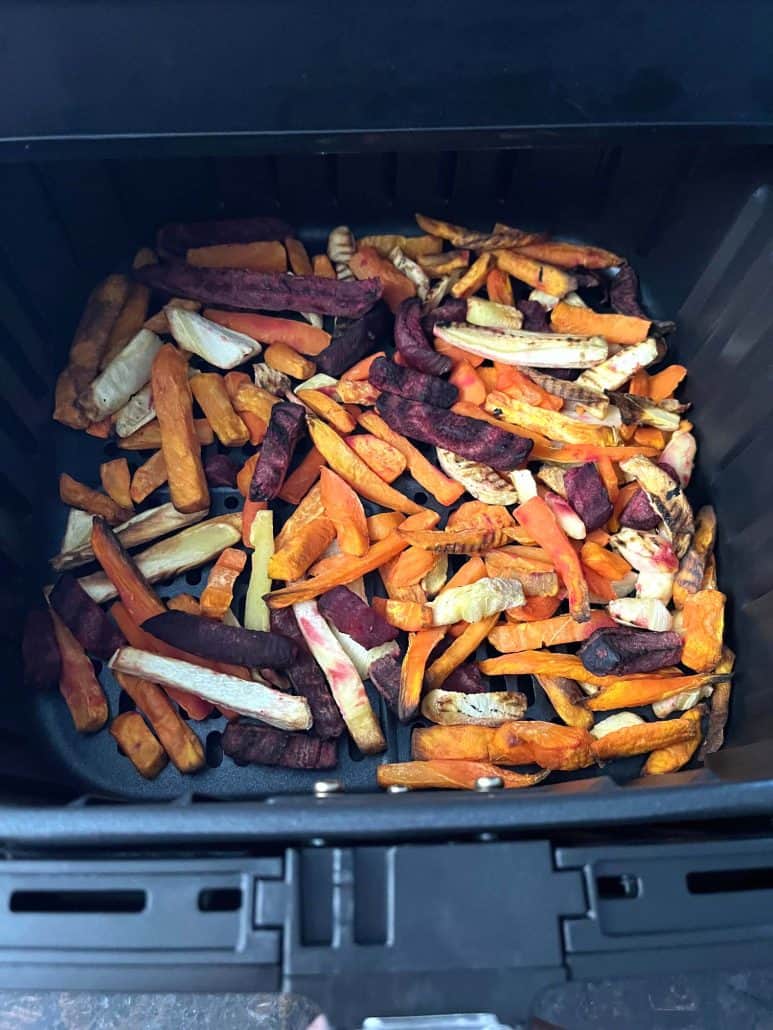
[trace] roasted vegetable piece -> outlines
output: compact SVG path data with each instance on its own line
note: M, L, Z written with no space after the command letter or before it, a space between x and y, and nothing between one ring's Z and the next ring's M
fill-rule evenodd
M583 703L585 696L575 681L564 677L543 675L533 677L545 693L559 718L567 725L586 730L590 730L594 722L593 714L585 708Z
M49 602L53 608L84 649L98 658L107 660L115 650L125 643L123 636L119 630L100 607L85 592L76 578L71 573L65 573L58 580L49 596Z
M304 409L299 405L287 402L281 402L273 406L268 428L252 478L249 495L252 501L271 500L277 496L283 485L296 446L302 432L304 416Z
M372 363L369 372L369 381L375 388L409 399L447 409L457 400L458 390L453 384L434 376L399 366L383 356Z
M681 562L674 581L674 601L678 609L685 604L687 597L698 592L701 588L708 558L713 551L716 535L716 516L712 507L704 506L697 513L695 523L695 532L691 543Z
M182 773L192 773L203 767L205 762L204 750L198 738L189 726L179 715L162 689L152 682L117 672L115 677L122 689L130 696L147 720L175 766Z
M397 713L399 696L401 673L401 662L391 655L385 655L373 662L370 667L369 676L370 680L384 699L391 711Z
M433 350L425 335L421 320L421 303L416 299L403 301L396 313L394 332L395 346L409 367L428 375L441 376L450 371L452 366L451 360L447 356L439 354Z
M542 334L550 333L551 329L548 310L536 300L518 300L516 305L523 318L522 329L528 332Z
M622 708L640 707L670 698L677 694L682 694L689 690L701 690L721 682L725 677L713 674L697 674L689 676L652 674L651 676L637 675L627 679L603 678L607 681L599 693L586 699L586 706L593 711L610 711Z
M540 434L553 440L569 443L586 443L607 446L614 444L616 439L614 429L604 426L587 424L558 412L536 407L499 391L494 391L487 396L485 404L486 410L525 431L527 435L534 433Z
M157 233L157 249L164 257L184 256L190 248L221 244L244 243L268 240L282 240L294 233L286 222L272 216L257 217L186 223L170 223L162 227Z
M239 309L283 311L306 311L324 315L339 315L354 318L363 316L381 298L382 286L378 280L368 279L361 282L332 280L316 277L261 273L238 269L212 269L194 268L177 262L147 267L133 271L135 279L163 293L192 298L205 303Z
M145 621L141 626L145 631L175 647L220 662L232 662L254 668L266 666L270 668L285 669L296 660L297 648L289 639L276 634L249 630L176 611L165 611Z
M708 726L699 757L703 760L706 756L716 752L721 748L724 741L724 732L729 712L729 705L732 688L732 676L735 660L735 654L728 648L724 646L721 659L715 670L716 674L724 674L724 678L717 682L713 689Z
M132 507L125 508L116 503L112 498L79 482L67 474L62 473L59 478L59 492L60 498L63 503L101 517L113 525L119 525L132 517L133 511Z
M427 671L425 678L426 684L431 690L443 686L447 681L452 672L476 651L479 646L486 638L496 623L499 612L475 622L469 623L464 630L439 657L435 660ZM442 722L446 720L432 717L425 712L427 716L437 722ZM510 715L509 718L519 718L519 715Z
M104 726L109 716L107 700L103 690L95 674L93 665L80 644L64 623L55 612L51 612L51 617L61 660L59 684L59 688L71 714L76 730L83 733L96 732Z
M707 672L713 670L719 663L722 653L724 626L725 595L716 589L705 589L685 597L681 615L680 634L684 640L681 661L688 668L698 672Z
M444 636L444 630L435 628L422 630L410 635L408 647L402 664L398 705L398 718L404 722L414 717L419 707L426 665L432 651Z
M379 303L363 317L334 333L331 343L315 358L318 370L332 376L338 376L382 343L391 331L392 319L389 311L385 304Z
M349 268L357 280L372 282L380 282L384 300L392 312L396 312L402 302L416 294L416 288L410 279L399 271L389 260L382 258L374 248L360 245L357 251L349 261Z
M647 531L656 529L660 523L660 517L653 509L644 490L638 488L623 509L619 519L620 525L637 530Z
M543 499L537 496L516 508L514 513L518 522L547 553L566 588L568 596L570 613L576 622L587 622L590 617L590 606L588 589L577 554L566 535L559 525L554 514Z
M343 586L338 586L319 597L319 609L323 616L339 630L349 635L365 648L372 648L396 639L399 633L391 626L368 604L364 602L350 590Z
M155 779L167 764L167 756L162 746L146 725L141 715L137 712L126 712L116 717L110 725L110 733L116 741L122 753L128 757L139 773L146 779Z
M509 541L507 530L500 529L444 530L417 530L407 529L401 525L398 529L398 533L406 538L410 545L436 553L459 554L471 554L488 551L502 546Z
M335 741L320 739L310 734L290 733L257 725L232 722L225 729L222 739L223 751L239 765L254 764L298 769L319 770L334 768L337 763Z
M688 763L700 745L702 737L701 728L701 721L705 711L704 706L697 706L686 713L678 722L686 725L693 730L693 735L685 740L666 745L651 752L642 770L642 775L661 775L677 771Z
M569 615L563 615L540 621L495 626L489 635L490 642L499 652L513 652L531 650L563 644L580 642L589 638L597 629L615 626L613 620L604 612L592 611L588 623L578 623Z
M202 409L215 434L222 444L229 447L240 447L247 443L250 435L243 421L235 411L221 376L214 373L202 373L193 377L190 383L192 393Z
M588 368L604 361L608 353L607 343L602 337L551 333L538 333L525 330L488 328L459 324L435 326L434 336L464 351L482 358L510 365L522 365L541 368Z
M26 617L22 646L25 686L37 689L51 689L57 685L60 676L61 664L59 649L56 638L51 614L48 608L39 608L29 612Z
M612 515L613 506L606 488L594 462L588 462L580 466L566 470L564 480L568 501L580 517L588 531L602 527Z
M208 457L204 462L204 470L208 483L214 487L225 487L236 488L237 469L226 455L216 454Z
M386 764L377 767L378 785L384 788L397 785L406 786L412 789L474 789L478 779L500 778L505 789L514 789L533 786L543 781L548 774L544 772L529 774L515 773L485 762L432 760L427 761Z
M322 468L320 478L322 502L327 516L334 524L339 548L344 554L362 556L368 550L369 542L365 512L361 501L351 486L328 468Z
M458 693L449 690L433 688L424 697L421 708L423 716L433 722L443 725L471 724L486 726L498 726L505 722L519 719L525 714L527 703L525 695L516 692Z
M629 265L623 263L609 285L609 300L612 307L618 314L637 318L646 319L647 315L638 302L638 278L633 268Z
M335 538L335 527L332 521L324 516L302 524L295 533L274 552L268 563L268 574L273 579L282 579L289 582L300 578L316 560L320 557Z
M439 626L449 625L461 621L472 623L477 623L504 610L524 603L525 599L522 587L518 580L494 577L486 577L468 585L446 588L429 604L434 625Z
M100 477L104 491L121 507L131 511L133 506L130 491L131 475L128 464L125 458L120 458L100 464Z
M611 343L629 345L640 343L647 339L651 324L650 319L614 314L600 314L587 307L578 307L562 302L554 307L551 316L551 325L556 332L595 335L599 335Z
M600 628L580 648L578 655L587 670L596 675L613 675L622 676L642 672L651 672L677 663L681 660L682 644L679 635L673 632L657 632L636 630L626 627Z
M695 734L694 726L691 721L686 722L682 719L652 723L642 722L637 725L626 726L605 734L594 741L593 751L597 761L605 761L653 751L684 742L693 738Z
M210 572L204 589L201 596L201 613L205 618L222 620L229 609L233 600L233 593L235 582L245 566L247 557L245 552L230 548L225 548L221 553Z
M191 248L186 253L186 261L188 265L206 268L240 268L263 272L287 272L287 256L284 246L277 241L251 241L243 243L217 244Z
M633 476L644 490L651 505L662 520L674 543L674 549L678 558L684 556L694 531L693 513L681 487L668 472L644 456L636 456L619 463L623 472Z
M444 685L447 690L471 694L483 693L488 690L488 685L484 680L477 665L473 660L461 665L450 674L445 681Z
M473 419L444 410L382 393L377 403L377 411L395 431L422 442L438 446L470 459L484 463L499 471L505 472L516 468L525 462L532 448L532 441L489 425L485 426Z
M510 764L519 757L524 746L528 747L532 761L546 769L568 771L587 767L593 763L593 738L585 729L572 726L562 726L548 722L532 721L520 721L503 725L496 730L489 747L489 760Z

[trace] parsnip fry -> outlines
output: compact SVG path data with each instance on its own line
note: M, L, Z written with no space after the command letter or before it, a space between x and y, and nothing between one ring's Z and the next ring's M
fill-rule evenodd
M587 424L557 412L551 411L528 404L499 391L487 395L485 406L486 410L512 424L540 434L550 439L567 443L594 444L604 447L616 445L618 438L615 430L607 427Z
M186 513L209 508L210 498L192 415L192 396L188 379L187 362L173 346L166 344L159 351L153 364L152 388L161 434L161 444L167 468L172 502L178 510Z
M119 411L141 389L148 383L154 359L162 345L161 339L149 330L141 329L125 348L121 351L79 397L78 404L93 422Z
M167 764L167 756L162 746L146 725L141 715L137 712L126 712L116 717L110 725L110 731L124 755L128 757L139 773L146 779L155 779Z
M471 724L486 726L498 726L506 722L520 719L525 714L527 703L525 695L515 692L492 692L476 694L470 694L434 688L427 693L423 700L421 710L424 717L435 723L445 725Z
M244 628L268 632L270 628L269 610L263 597L271 590L271 578L268 571L269 562L274 552L273 513L269 510L256 512L250 531L250 544L252 551L250 579L245 600L244 619Z

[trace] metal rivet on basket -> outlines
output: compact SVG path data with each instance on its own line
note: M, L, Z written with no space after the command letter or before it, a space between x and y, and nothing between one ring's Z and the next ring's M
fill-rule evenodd
M411 788L405 785L393 784L387 787L387 792L391 794L401 794L409 792Z
M498 776L480 776L475 782L475 790L479 792L489 792L503 788L504 784L502 778Z
M314 794L318 797L326 797L341 792L343 788L340 780L319 780L314 783Z

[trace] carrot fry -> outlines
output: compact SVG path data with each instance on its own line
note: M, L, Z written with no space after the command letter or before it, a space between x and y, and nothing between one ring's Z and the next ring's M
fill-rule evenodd
M321 417L340 433L344 434L353 432L356 426L356 422L340 404L317 389L304 389L297 392L298 399L314 413Z
M577 622L587 622L590 614L588 587L583 575L579 560L575 551L544 499L538 496L517 507L514 513L517 520L547 553L567 590L570 612Z
M271 579L290 581L299 579L309 567L325 550L335 537L335 526L329 518L319 517L301 526L289 540L275 551L268 562L268 572Z
M408 529L404 524L398 530L411 546L418 547L434 553L463 554L472 554L499 548L509 540L506 530L494 529L449 531L417 530Z
M725 595L716 589L702 589L692 594L687 594L684 598L681 616L682 624L681 629L684 639L684 646L681 660L686 667L697 672L706 672L714 669L721 659L724 624Z
M203 411L213 431L222 444L229 447L240 447L247 443L249 434L246 426L234 409L222 376L216 373L200 373L190 380L191 392Z
M284 245L292 272L296 275L311 276L313 273L312 265L305 247L300 241L292 237L286 237L284 241Z
M132 501L137 504L141 503L155 490L164 484L167 480L167 470L163 452L158 450L140 466L136 470L132 479L130 491Z
M336 431L318 418L308 417L309 432L315 445L332 469L351 485L363 497L383 506L408 514L412 514L423 510L417 504L384 482L341 438Z
M175 611L180 611L197 616L201 614L201 607L199 599L189 594L179 594L167 600L167 609Z
M484 383L472 365L468 361L464 360L458 362L454 367L449 377L449 381L456 386L459 392L459 399L472 404L481 405L485 402L487 391Z
M493 302L513 306L514 300L512 286L508 273L499 267L489 270L486 280L486 287L488 298Z
M672 697L684 691L710 686L727 678L721 675L703 674L664 677L655 675L617 679L610 677L602 677L607 683L601 684L602 690L595 696L587 699L586 706L593 711L606 711L621 708L635 708Z
M541 675L534 677L548 698L556 713L566 725L585 730L590 730L594 724L594 716L583 706L585 696L575 681L562 677Z
M55 611L50 610L56 641L60 655L60 668L59 689L67 705L77 731L84 733L96 732L104 726L109 716L107 701L101 686L96 677L92 663L77 640Z
M341 380L346 381L367 381L369 374L371 364L378 358L385 357L385 351L379 351L374 354L367 356L356 363L341 376Z
M118 443L121 448L127 450L159 450L162 446L161 430L158 420L154 419L128 436L120 439ZM194 419L194 430L200 446L205 446L214 442L214 434L206 419Z
M365 430L399 450L406 458L410 474L427 492L443 505L450 506L464 493L464 486L446 476L426 459L407 439L394 431L374 412L364 412L359 419L359 423Z
M61 501L66 505L86 511L91 514L100 516L112 525L119 525L132 517L134 511L131 507L125 508L116 503L112 498L79 482L67 474L62 473L59 479L59 493Z
M277 343L268 347L264 353L264 360L268 366L295 379L304 380L309 378L314 374L316 367L313 362L304 357L287 344Z
M112 428L112 416L104 416L106 417L86 427L86 433L91 436L102 439L109 439Z
M449 357L454 365L462 361L466 361L475 368L482 364L485 359L483 356L470 353L459 348L435 335L433 342L433 346L436 351ZM398 353L395 357L396 362L401 357Z
M451 295L457 298L467 298L478 292L486 282L489 271L495 258L491 252L483 252L474 262L463 276L451 287Z
M324 516L324 510L321 499L321 489L318 481L310 489L284 524L276 537L275 544L275 550L280 549L295 535L302 526L314 519Z
M243 496L247 497L249 493L249 487L259 455L259 451L247 459L242 467L237 474L237 487Z
M266 345L268 349L275 344L283 344L302 354L313 356L318 354L328 346L331 340L330 333L302 321L252 313L206 309L204 313L205 317L238 332L242 333L261 343Z
M506 789L515 789L533 786L542 782L548 774L544 771L531 774L519 774L485 762L433 760L428 761L385 764L377 766L378 785L384 788L391 786L406 786L413 789L474 789L479 779L499 778Z
M643 722L613 730L597 738L593 745L594 756L601 762L644 753L684 743L695 738L695 728L691 721L678 719L656 722Z
M286 478L278 497L288 503L297 505L317 480L319 478L320 470L325 464L325 460L316 448L312 447L290 476Z
M498 613L474 623L470 623L445 652L433 662L427 671L425 678L426 685L430 690L441 686L450 675L471 655L476 651L478 647L491 633L498 619Z
M394 560L394 565L391 571L390 578L391 586L398 589L413 586L420 583L423 578L433 567L435 563L435 556L430 552L413 547L409 547Z
M426 665L431 652L443 637L445 631L441 628L431 628L411 635L402 665L398 701L398 718L404 722L414 717L419 709Z
M382 258L374 248L366 245L359 248L349 262L349 267L356 279L363 280L377 277L381 280L383 288L383 298L394 315L402 301L414 296L416 292L415 286L407 277L397 270L389 260Z
M399 450L388 443L371 434L345 436L345 441L371 469L387 483L391 483L403 473L407 466L407 459Z
M339 547L344 554L358 556L362 556L368 550L369 540L365 513L360 499L348 483L329 469L323 468L320 475L320 482L322 502L327 516L334 524Z
M577 281L573 276L562 270L551 265L524 256L512 250L495 250L498 267L522 282L526 283L534 288L556 297L562 297L577 288Z
M91 540L94 556L116 589L130 616L140 624L149 618L164 612L164 606L153 589L139 570L134 561L124 549L117 537L101 518L95 517L92 525Z
M649 383L649 396L652 401L659 403L672 396L675 391L687 374L687 369L681 365L674 364L651 376Z
M563 595L560 593L554 596L527 596L525 605L508 609L505 613L507 620L515 623L540 621L549 619L555 614L563 599Z
M459 761L488 761L489 750L497 729L471 724L466 725L444 725L415 728L411 738L411 755L414 760L427 761L434 759L445 759ZM531 751L524 745L521 749L521 753L515 754L512 764L517 765L531 763Z
M283 245L277 241L260 241L249 243L233 243L189 248L186 255L186 262L194 267L209 268L226 268L247 269L258 272L269 273L284 273L287 269L287 257Z
M625 259L613 253L598 247L561 241L541 240L515 247L518 253L538 260L545 261L562 268L571 269L578 267L590 269L602 269L625 264Z
M593 542L585 541L582 546L580 552L581 560L584 566L612 581L620 580L631 571L631 565L621 556Z
M233 592L235 583L239 575L243 570L246 563L246 552L227 547L220 555L210 571L207 582L201 596L201 615L207 618L221 620L229 609L233 599Z
M165 344L159 351L153 363L151 380L154 402L161 431L161 447L167 467L172 504L181 512L195 512L209 507L210 498L192 415L192 397L188 379L187 362L179 351L170 344Z
M335 271L329 258L324 254L319 254L312 257L312 267L313 275L323 278L336 279Z
M663 431L650 427L641 426L635 428L633 436L634 442L641 445L654 447L661 451L665 447L666 439Z
M587 307L577 307L561 302L553 309L551 316L551 325L554 331L569 334L596 336L601 336L609 342L624 345L640 343L647 339L651 324L649 320L632 316L613 314L600 314Z
M366 521L369 535L371 542L376 542L383 539L393 533L404 520L404 516L398 512L385 512L372 516L368 517Z
M253 501L246 497L243 505L242 512L242 542L245 547L252 548L251 539L252 526L256 513L267 509L267 502L263 501Z
M251 445L256 446L261 444L267 432L268 423L250 411L241 411L240 417L247 428L249 435L249 441Z
M198 738L185 721L177 714L164 691L152 682L116 671L114 675L122 689L126 692L149 722L172 762L181 773L193 773L205 765L204 750Z
M130 492L130 482L131 478L128 463L125 458L118 458L100 465L100 478L104 490L118 506L126 510L131 511L133 507Z
M685 713L677 722L684 724L692 730L692 736L679 743L673 743L651 751L642 771L642 776L653 775L661 775L677 771L689 762L702 741L701 721L703 714L703 706L698 705Z
M139 774L147 779L155 779L167 764L167 755L162 746L147 726L141 715L134 710L117 716L110 725L110 733L116 741L122 753L128 757Z
M489 635L490 642L498 651L510 653L514 652L536 650L561 644L577 643L587 639L597 629L615 626L614 621L604 612L592 611L589 621L585 623L578 623L568 614L545 620L495 626Z
M596 463L597 468L613 506L617 498L619 491L619 486L616 472L612 463L608 457L601 457ZM641 443L646 443L642 439Z

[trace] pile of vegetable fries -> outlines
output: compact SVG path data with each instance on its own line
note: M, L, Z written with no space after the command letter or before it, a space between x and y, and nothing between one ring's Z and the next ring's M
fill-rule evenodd
M722 746L735 657L723 643L725 596L717 589L712 508L693 511L686 496L697 448L685 404L674 396L687 370L665 362L671 323L656 323L638 306L636 274L622 257L601 248L555 240L498 224L487 234L417 214L420 235L355 237L345 225L332 230L326 253L310 256L289 227L274 217L168 226L159 232L155 251L140 250L129 275L111 275L91 294L57 385L54 418L70 429L113 441L128 455L104 462L87 485L63 473L59 493L69 512L61 551L50 562L58 577L28 620L23 649L28 686L59 689L79 732L110 731L141 775L152 779L170 761L185 774L206 764L196 725L216 708L229 720L221 743L233 761L314 770L334 768L343 733L366 755L386 751L385 734L363 683L368 680L400 721L413 723L412 761L378 766L380 786L474 788L482 776L513 788L541 783L552 771L574 771L626 756L644 755L643 775L670 773ZM529 675L556 711L554 721L530 720L527 696L488 678ZM103 660L137 709L113 718L91 659ZM162 601L154 585L210 565L199 596L183 593ZM242 511L211 515L212 487L238 489Z

